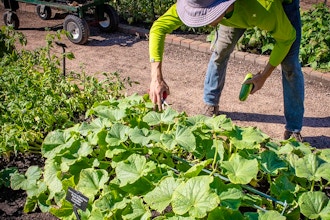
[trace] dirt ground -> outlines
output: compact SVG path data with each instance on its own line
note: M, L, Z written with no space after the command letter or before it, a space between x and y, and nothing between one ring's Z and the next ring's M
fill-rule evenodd
M76 58L72 60L66 60L66 71L81 71L81 65L87 74L98 74L102 72L118 72L122 78L127 77L140 83L127 88L127 95L135 93L142 94L147 92L150 80L150 67L148 55L148 41L137 36L129 35L117 32L113 33L104 33L99 31L98 27L91 26L91 34L87 45L77 45L72 43L65 37L60 41L67 46L66 51L73 52ZM220 102L220 110L234 121L238 126L255 126L259 128L275 140L283 139L285 121L283 115L283 103L280 71L276 70L269 78L262 89L250 97L244 102L239 101L238 96L243 78L247 72L257 73L263 66L254 65L246 61L230 59L227 72L226 84ZM164 76L170 88L171 93L166 100L173 108L180 112L185 111L189 115L200 114L203 103L202 98L204 76L210 55L166 43L163 67ZM306 76L305 81L305 111L304 126L302 132L305 141L318 148L330 148L330 88L329 84ZM63 19L41 20L36 13L18 11L17 15L20 20L20 27L18 31L22 32L28 39L27 49L33 49L45 45L46 27L50 28L50 33L62 28ZM5 201L1 199L4 195L0 193L0 218L5 215L5 219L52 219L52 216L42 214L32 215L24 215L16 210L10 210L10 204L22 209L24 201ZM60 56L62 51L61 47L56 47L51 51ZM4 12L3 6L0 4L0 13ZM10 191L13 195L21 192ZM1 19L0 26L5 25ZM18 217L17 212L23 216Z

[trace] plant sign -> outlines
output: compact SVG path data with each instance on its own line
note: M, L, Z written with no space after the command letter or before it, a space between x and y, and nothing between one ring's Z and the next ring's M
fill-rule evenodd
M77 209L78 208L84 211L86 211L86 210L88 203L89 200L88 197L87 197L80 192L73 189L74 188L69 187L68 190L66 197L66 200L72 203L73 205L74 212L78 220L80 219L78 214Z

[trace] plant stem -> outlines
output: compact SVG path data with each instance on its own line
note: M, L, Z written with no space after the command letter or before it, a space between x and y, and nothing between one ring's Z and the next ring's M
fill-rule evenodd
M217 156L218 154L218 141L217 143L216 139L217 141L216 136L217 135L213 134L213 142L215 142L215 151L213 160L212 165L212 169L215 170Z
M152 187L154 184L144 176L141 177L148 182Z
M313 192L314 191L315 181L314 179L312 182L310 191Z
M126 149L124 150L129 151L126 145L122 142L121 141L121 145Z

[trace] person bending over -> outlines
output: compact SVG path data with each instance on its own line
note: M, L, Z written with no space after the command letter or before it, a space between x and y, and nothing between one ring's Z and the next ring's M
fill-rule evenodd
M302 141L301 132L303 122L304 106L304 79L299 60L299 52L301 37L301 28L299 0L285 0L276 0L272 1L260 0L179 0L154 22L150 30L149 43L149 53L151 65L151 79L149 91L149 95L152 102L161 110L163 97L164 92L170 94L169 88L163 77L162 68L162 60L166 34L170 33L184 24L190 27L200 27L210 25L217 28L216 35L216 39L213 46L213 51L209 61L204 83L204 91L203 100L205 104L202 113L208 116L218 115L219 111L219 102L221 94L225 81L227 65L230 55L238 41L246 29L256 27L269 32L276 41L268 62L263 70L245 83L253 83L253 88L250 94L253 94L262 88L267 79L278 65L281 65L282 71L282 82L284 102L284 114L286 121L284 136L284 140L294 136L298 141Z

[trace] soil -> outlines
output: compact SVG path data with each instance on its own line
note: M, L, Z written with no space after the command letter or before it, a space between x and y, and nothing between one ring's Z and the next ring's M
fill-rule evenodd
M150 80L150 67L148 55L148 40L137 36L118 32L112 33L103 33L94 25L90 25L91 33L87 45L79 45L71 43L65 36L60 41L67 46L66 52L74 52L75 60L66 60L66 71L83 71L89 74L101 75L102 72L118 72L122 78L129 78L140 83L127 88L125 92L129 95L135 93L142 95L147 92ZM221 97L220 106L221 112L231 118L236 125L243 126L253 126L259 128L275 140L283 139L285 120L283 116L283 106L280 70L275 70L266 82L263 88L255 94L248 97L247 101L241 102L238 98L242 80L247 72L258 73L263 67L249 62L231 58L228 64L226 84ZM166 44L163 65L164 77L170 88L171 93L166 100L175 109L180 112L184 111L189 115L199 114L203 105L202 97L204 76L210 55L206 53L190 50L176 45ZM330 88L329 83L305 76L305 111L304 126L302 132L305 141L317 148L330 148ZM45 36L62 28L63 20L60 16L47 20L41 20L35 12L18 11L17 14L20 20L20 26L19 31L25 35L28 41L26 49L34 49L46 45ZM26 196L24 192L1 188L0 194L0 219L46 219L51 220L56 218L50 214L37 212L28 214L22 212ZM42 158L28 157L19 155L8 162L0 158L0 170L4 167L17 166L21 171L26 170L29 165L42 164ZM207 36L199 35L182 35L185 37L205 40ZM51 52L60 56L63 49L55 46ZM0 4L0 13L4 13L4 8ZM5 25L1 19L0 26ZM45 31L46 27L50 31Z

